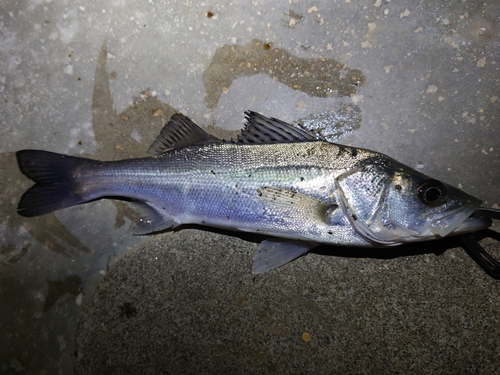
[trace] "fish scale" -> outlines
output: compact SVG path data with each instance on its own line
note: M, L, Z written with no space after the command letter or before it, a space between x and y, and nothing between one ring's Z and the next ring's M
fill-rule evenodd
M21 171L36 183L22 197L18 207L19 214L30 217L101 198L123 198L131 201L138 211L137 235L173 228L183 224L198 224L271 236L260 244L252 269L254 273L264 272L289 262L320 244L373 247L399 245L405 243L439 238L453 234L472 232L492 224L488 219L470 217L482 202L453 187L432 179L378 152L330 143L305 130L253 112L247 112L247 125L235 141L223 141L206 133L185 116L176 113L149 149L153 156L135 159L104 162L34 150L18 151L17 158Z

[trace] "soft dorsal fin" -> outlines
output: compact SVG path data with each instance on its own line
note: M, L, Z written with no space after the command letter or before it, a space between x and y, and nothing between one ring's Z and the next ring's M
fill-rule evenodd
M253 111L246 111L245 113L247 121L245 125L245 129L239 134L235 143L281 143L307 141L311 141L318 140L318 137L313 133L306 129L295 127L283 121L273 118L269 118Z
M173 149L206 142L221 142L220 139L207 133L186 116L179 113L175 113L161 131L160 134L150 147L148 152L152 155L158 155Z

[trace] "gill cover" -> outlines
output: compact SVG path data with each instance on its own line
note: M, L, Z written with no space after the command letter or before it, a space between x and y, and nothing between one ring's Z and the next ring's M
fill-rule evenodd
M376 244L388 246L393 245L397 245L402 242L396 240L399 238L417 234L391 223L390 213L385 199L387 186L390 182L390 177L387 172L387 166L380 164L367 164L353 169L338 177L336 181L340 200L340 205L353 226L363 237Z
M485 227L486 223L469 217L479 207L481 201L451 186L430 178L387 157L370 160L338 177L336 181L340 205L356 231L368 240L378 245L389 246L410 242L440 238L453 234L472 232Z

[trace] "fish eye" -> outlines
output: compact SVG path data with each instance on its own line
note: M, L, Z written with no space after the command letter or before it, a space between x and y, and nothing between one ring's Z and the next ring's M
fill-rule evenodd
M444 199L446 195L446 191L445 187L442 183L434 179L430 179L423 182L417 187L418 195L421 201L425 204L430 207L434 207L438 206L443 203Z

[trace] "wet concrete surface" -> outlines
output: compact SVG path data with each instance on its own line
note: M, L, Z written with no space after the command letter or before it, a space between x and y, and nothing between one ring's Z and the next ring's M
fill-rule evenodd
M230 138L242 127L243 111L248 109L291 122L340 118L341 129L330 130L338 142L381 151L411 167L459 187L493 207L500 205L500 140L498 127L500 102L500 6L493 0L480 3L459 1L423 2L375 0L367 3L318 1L202 3L149 1L137 4L116 1L103 4L83 1L66 4L45 0L0 4L0 159L1 224L0 267L0 373L223 373L304 372L494 373L499 371L498 284L469 258L457 242L424 243L397 251L351 252L345 249L324 249L262 276L254 277L250 271L257 244L254 238L189 229L154 236L134 237L130 229L136 214L123 202L100 201L37 218L21 218L15 211L21 193L32 184L18 171L13 152L27 147L110 160L142 156L173 112L182 111L214 135Z

